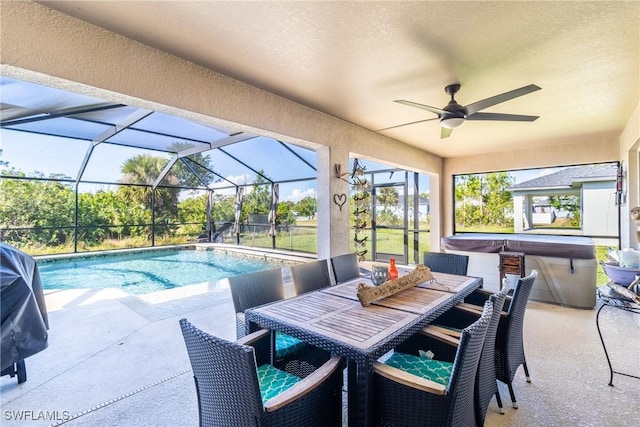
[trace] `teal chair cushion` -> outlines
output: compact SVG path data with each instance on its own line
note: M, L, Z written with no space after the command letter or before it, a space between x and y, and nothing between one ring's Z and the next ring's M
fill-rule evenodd
M268 364L258 367L257 371L259 386L263 403L283 392L301 380L300 378L292 374L280 370Z
M428 357L423 357L397 352L396 352L384 363L419 377L427 379L448 387L452 371L453 363L431 359Z
M281 359L291 355L308 345L306 343L294 337L276 331L276 350L275 355L276 359Z

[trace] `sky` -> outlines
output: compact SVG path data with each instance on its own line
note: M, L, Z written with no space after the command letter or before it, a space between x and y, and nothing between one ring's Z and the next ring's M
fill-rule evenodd
M60 174L76 178L83 160L91 143L87 141L61 138L0 129L0 159L13 167L30 175L37 171L45 175ZM275 180L297 178L311 178L317 176L315 171L286 150L274 153L279 147L263 140L243 148L238 145L229 151L236 150L234 154L257 170L264 169L266 174ZM138 154L165 155L158 152L108 144L102 144L95 147L83 175L84 181L117 182L122 178L121 167L126 160ZM231 187L230 183L241 184L253 182L255 175L223 154L211 154L214 170L226 179L214 184L211 188L222 187ZM284 182L280 184L280 200L296 202L307 197L317 197L316 179L291 183ZM428 175L420 174L419 183L421 192L428 192ZM106 185L83 185L79 191L95 191L106 188ZM304 159L315 166L315 153L305 149ZM368 170L386 169L386 166L372 162L366 162ZM225 195L234 195L234 188L222 188L215 193ZM273 159L274 155L281 163L270 169L274 162L264 162L264 158ZM396 175L386 180L396 181L404 175ZM414 191L410 186L409 195Z

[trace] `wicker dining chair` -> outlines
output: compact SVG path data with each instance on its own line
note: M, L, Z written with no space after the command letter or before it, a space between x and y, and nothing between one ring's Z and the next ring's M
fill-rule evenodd
M331 282L327 260L324 259L295 265L290 268L295 291L297 295L330 286Z
M493 314L490 321L482 351L476 378L475 393L475 409L477 425L483 426L490 401L495 394L500 413L504 414L502 403L497 384L495 361L495 344L497 331L501 316L508 314L502 311L509 290L505 288L499 292L488 296L493 305ZM471 306L467 304L461 304L444 313L431 324L423 329L422 333L437 339L444 334L455 338L460 336L460 331L474 322L482 315L481 307ZM406 351L416 351L415 347ZM479 291L487 292L481 289Z
M245 320L244 310L279 300L284 299L284 288L282 272L280 268L275 268L236 276L228 278L236 316L236 335L238 339L245 336L248 332ZM273 364L280 368L285 368L299 375L304 375L313 370L314 366L329 359L330 353L310 345L296 338L275 330Z
M241 338L247 334L244 312L247 309L279 300L284 299L284 285L281 267L272 269L263 270L231 277L228 279L236 316L236 334L237 338Z
M514 287L512 296L507 298L503 309L506 313L502 315L496 336L495 362L497 379L508 386L513 408L517 408L518 406L512 384L513 379L519 366L523 365L526 381L530 383L531 381L525 355L523 329L525 312L531 291L538 274L537 270L532 270L528 276L519 279ZM478 305L482 303L483 292L475 292L465 298L465 302Z
M342 283L352 279L360 277L360 270L356 253L349 253L347 254L341 255L330 258L331 266L336 284Z
M208 334L198 329L185 319L181 319L180 324L192 368L197 395L200 426L305 426L318 425L337 426L341 424L342 408L343 360L334 356L303 379L269 364L270 331L260 330L233 342Z
M453 359L447 360L440 359L440 355L447 355L452 346L439 340L420 337L424 342L424 350L432 351L434 355L433 360L428 356L419 356L396 352L384 363L378 362L374 363L374 409L377 426L449 426L464 427L476 425L474 405L474 389L476 376L484 342L493 311L493 303L486 302L482 316L476 322L461 331Z
M466 276L467 272L469 257L466 255L455 254L451 253L429 252L425 252L423 255L423 262L425 266L429 267L431 271Z

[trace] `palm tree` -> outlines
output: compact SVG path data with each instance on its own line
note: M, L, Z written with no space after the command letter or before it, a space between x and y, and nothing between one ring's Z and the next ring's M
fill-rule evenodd
M396 207L399 203L399 197L398 193L396 189L392 187L382 187L379 192L377 196L377 201L383 205L385 209L391 207Z
M216 181L215 174L212 172L213 168L211 157L202 153L195 153L182 158L172 167L172 171L179 180L181 186L199 188L208 185ZM185 142L175 142L168 148L172 151L178 153L193 148L193 145ZM197 177L192 170L192 169L199 175ZM185 162L189 164L188 167Z
M163 179L162 184L169 187L162 187L156 190L155 204L152 207L152 185L163 170L168 161L162 157L146 154L142 154L133 157L125 161L121 168L123 175L121 182L125 184L136 184L121 186L118 190L126 199L144 206L147 209L155 208L156 214L156 222L163 222L173 216L172 212L176 210L178 199L179 187L179 179L170 170Z

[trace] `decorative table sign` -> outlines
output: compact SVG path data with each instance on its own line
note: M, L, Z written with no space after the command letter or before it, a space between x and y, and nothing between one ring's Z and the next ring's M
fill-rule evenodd
M358 288L357 295L361 305L365 307L374 302L402 291L416 286L429 280L434 279L430 269L422 264L418 264L412 272L404 276L386 282L378 286L373 286L362 283L358 283Z

